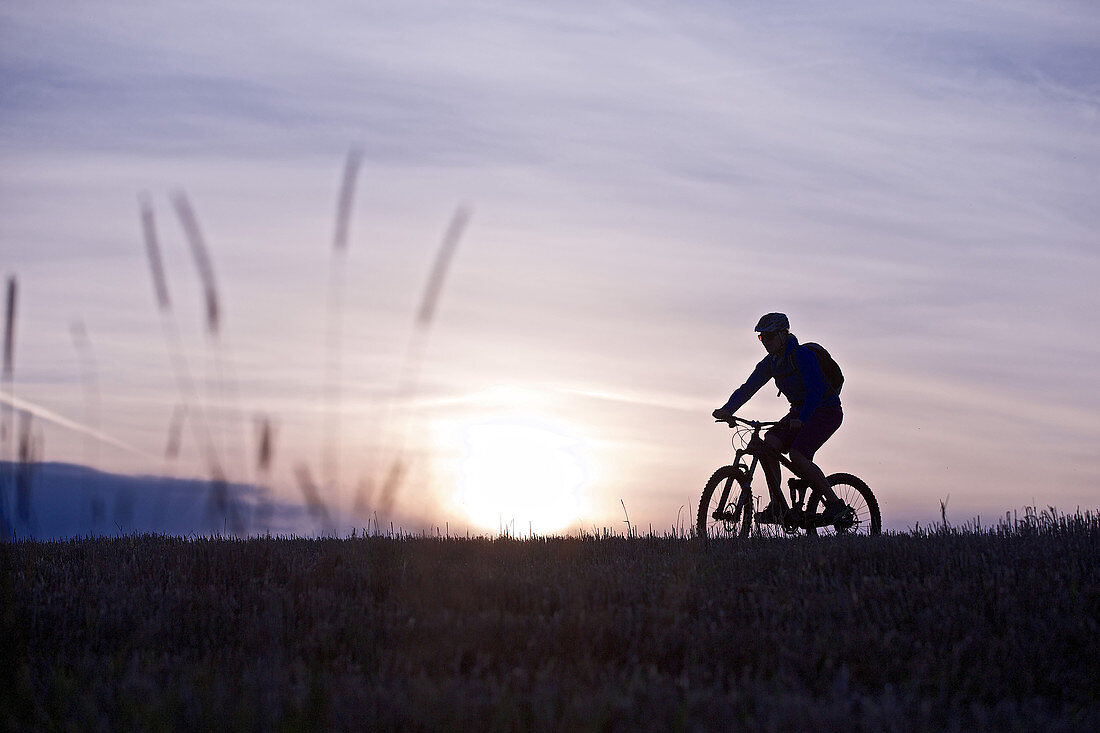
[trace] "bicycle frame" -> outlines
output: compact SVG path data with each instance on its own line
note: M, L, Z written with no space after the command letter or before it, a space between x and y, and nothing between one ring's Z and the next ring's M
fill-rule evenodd
M717 420L733 427L738 423L754 429L744 448L736 450L733 464L744 472L743 478L739 481L740 495L731 511L713 513L713 519L735 521L743 509L746 497L751 495L751 484L762 455L775 458L781 466L785 467L796 477L788 480L791 501L790 505L777 486L777 492L784 518L782 525L785 531L792 532L806 528L806 516L803 509L809 482L782 453L767 444L760 436L761 429L781 424L777 422L752 421L733 416L728 420ZM724 486L718 507L728 507L733 480ZM747 467L741 462L745 455L752 455L751 464ZM780 467L778 479L781 486L782 471Z

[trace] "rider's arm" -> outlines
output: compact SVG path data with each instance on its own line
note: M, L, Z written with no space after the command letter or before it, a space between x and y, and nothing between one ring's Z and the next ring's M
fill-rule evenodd
M726 404L720 409L733 414L763 387L772 376L766 359L760 362L743 385L732 394Z
M795 353L796 364L805 388L805 398L798 417L804 424L821 404L825 393L825 380L818 361L811 349L806 347L799 347Z

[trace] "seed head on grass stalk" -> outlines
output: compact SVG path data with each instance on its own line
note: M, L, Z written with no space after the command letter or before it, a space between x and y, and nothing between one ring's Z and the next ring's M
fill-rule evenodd
M266 416L257 416L256 420L259 437L257 443L257 470L262 476L269 473L272 465L274 452L274 428L271 419Z
M153 210L148 197L143 195L140 199L140 207L144 241L147 257L150 267L158 309L163 313L171 313L171 304L156 232Z
M270 418L265 415L260 415L255 418L257 436L257 446L256 483L259 495L256 511L256 525L259 530L268 530L273 509L271 500L270 481L270 474L274 456L274 427Z
M220 318L218 293L212 264L193 209L186 195L181 192L173 194L172 200L185 235L203 288L206 311L206 324L208 333L215 338L218 334Z
M9 276L7 283L7 291L6 302L2 373L5 384L10 383L13 376L14 348L15 321L17 297L17 277Z
M345 163L337 209L336 224L334 232L334 251L343 253L347 248L348 236L353 205L356 181L362 160L362 152L357 148L352 148L349 152Z

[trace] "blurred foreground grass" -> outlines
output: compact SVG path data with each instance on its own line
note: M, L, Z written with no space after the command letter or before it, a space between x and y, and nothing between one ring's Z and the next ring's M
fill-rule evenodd
M922 729L1077 730L1100 729L1100 522L1093 514L981 531L948 529L872 538L760 539L708 545L677 537L508 539L368 538L328 539L184 539L153 536L4 544L2 552L3 725L11 729L376 729L449 728L477 721L477 729L797 729L918 730Z

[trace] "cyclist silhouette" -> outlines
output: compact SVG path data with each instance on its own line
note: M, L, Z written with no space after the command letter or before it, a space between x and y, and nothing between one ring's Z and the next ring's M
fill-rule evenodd
M774 379L777 387L790 403L790 412L765 434L765 443L782 453L788 453L795 468L826 500L822 522L831 523L845 511L846 506L830 486L824 474L813 461L814 454L838 429L843 419L839 391L827 383L816 356L809 347L800 347L798 340L791 332L788 317L781 313L768 313L760 319L755 329L768 354L757 365L744 384L733 393L725 404L712 413L716 419L728 419L770 380ZM772 501L756 517L757 523L781 523L780 468L777 458L762 456L761 460Z

